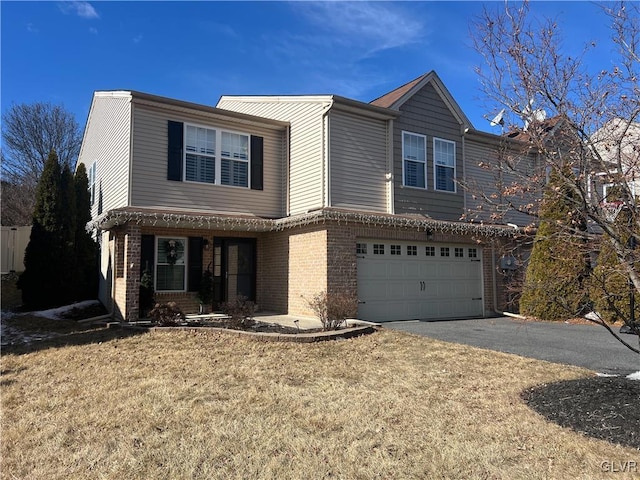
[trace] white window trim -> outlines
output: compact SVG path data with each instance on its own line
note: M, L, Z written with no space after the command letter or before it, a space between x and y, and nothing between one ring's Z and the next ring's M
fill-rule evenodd
M436 137L433 137L433 167L434 189L436 191L446 193L457 193L457 182L455 181L457 177L456 156L456 142ZM436 160L436 141L452 144L453 146L453 167L442 165L437 165ZM453 184L454 190L442 190L437 187L437 166L442 166L446 168L453 168L453 177L454 181Z
M402 155L402 183L403 187L411 188L415 188L421 190L426 190L428 185L427 164L427 136L413 132L403 130L401 133ZM425 156L424 162L420 160L406 159L405 156L405 144L404 140L405 134L406 134L422 138L423 142L424 142ZM406 184L405 167L405 161L410 161L418 163L423 163L425 186L423 187L415 186Z
M188 265L188 239L185 237L161 236L155 236L154 253L155 260L154 269L154 290L163 293L172 293L187 292ZM163 241L170 240L179 240L183 241L184 247L184 272L183 289L179 290L158 290L157 282L158 268L159 265L170 265L166 262L159 262L158 255L158 246L161 239Z
M185 122L183 130L183 153L182 164L183 173L182 178L183 182L201 185L214 185L234 188L247 189L251 189L251 160L252 156L251 147L251 135L245 132L231 130L209 125L205 125ZM186 146L187 130L188 126L193 127L206 129L215 131L215 146L214 155L194 153L197 155L214 158L214 183L196 181L186 179L186 162L187 154L193 154L193 152L187 152ZM222 177L222 159L243 162L247 163L247 186L231 185L221 183ZM222 134L223 132L247 137L247 160L237 159L222 155Z

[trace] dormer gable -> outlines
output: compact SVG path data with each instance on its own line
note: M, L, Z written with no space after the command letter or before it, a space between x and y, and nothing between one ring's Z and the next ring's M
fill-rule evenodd
M404 104L427 85L431 85L436 91L458 122L465 128L473 129L473 125L469 119L464 113L435 71L432 70L397 88L371 101L369 104L394 110L400 110Z

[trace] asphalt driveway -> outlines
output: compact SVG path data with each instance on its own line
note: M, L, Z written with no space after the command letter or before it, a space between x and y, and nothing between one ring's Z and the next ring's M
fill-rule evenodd
M464 344L558 363L584 367L600 373L624 375L640 370L640 356L626 348L602 327L595 325L578 325L561 322L528 322L509 317L500 318L441 321L408 321L384 322L384 327L421 335L445 341ZM622 334L622 338L634 347L638 347L638 339L635 335Z

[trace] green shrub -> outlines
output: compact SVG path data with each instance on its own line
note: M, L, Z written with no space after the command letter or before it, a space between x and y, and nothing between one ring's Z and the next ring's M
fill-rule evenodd
M147 265L141 277L140 284L139 298L140 318L146 318L150 313L150 311L154 305L154 285L152 273Z
M213 276L211 271L208 268L203 274L198 292L198 298L202 307L200 308L208 308L211 306L213 299Z
M586 238L586 222L578 213L579 205L571 190L557 172L553 172L544 194L539 213L540 223L526 270L520 302L520 312L525 315L548 320L561 320L582 314L589 305L587 282L590 272L590 263Z
M613 322L621 320L627 323L631 320L630 296L631 288L628 275L621 264L611 243L606 236L602 236L597 263L590 280L589 290L594 309L606 322ZM636 298L634 311L635 321L640 320L640 298ZM628 221L628 214L621 212L616 221L626 225Z

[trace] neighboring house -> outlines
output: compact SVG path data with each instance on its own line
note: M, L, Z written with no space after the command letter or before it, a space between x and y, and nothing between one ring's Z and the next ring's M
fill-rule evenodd
M594 193L598 194L598 199L611 202L619 201L619 185L625 185L632 197L637 198L640 194L640 122L626 122L620 119L616 119L609 122L594 134L591 139L594 149L604 165L608 167L592 176Z
M490 157L496 137L475 131L435 73L430 72L368 104L334 95L236 97L222 96L216 108L131 91L95 92L79 159L89 171L93 220L102 248L102 271L100 299L125 321L137 320L140 276L145 268L153 273L157 301L175 300L185 311L198 311L197 292L203 271L209 268L214 276L214 306L241 294L256 302L261 310L310 316L307 300L322 290L341 291L359 296L358 318L376 321L410 319L478 317L494 315L505 309L506 289L499 274L503 247L513 242L512 226L461 221L470 199L460 186L468 175L477 173L477 156Z
M1 226L1 233L0 245L1 257L1 273L4 274L12 272L21 272L25 270L24 261L25 251L30 239L31 230L31 226L15 226L17 227Z

